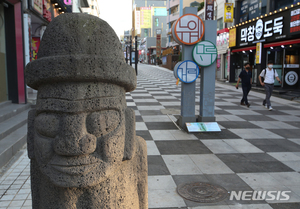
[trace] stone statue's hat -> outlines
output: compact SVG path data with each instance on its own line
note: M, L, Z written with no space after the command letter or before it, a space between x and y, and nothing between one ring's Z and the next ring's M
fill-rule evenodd
M31 62L26 66L26 84L34 89L38 89L40 85L47 83L66 82L99 82L112 83L124 87L127 92L134 90L136 86L136 77L134 69L125 62L121 44L113 29L103 20L97 17L91 15L79 13L70 13L60 15L50 22L42 38L38 53L38 59Z

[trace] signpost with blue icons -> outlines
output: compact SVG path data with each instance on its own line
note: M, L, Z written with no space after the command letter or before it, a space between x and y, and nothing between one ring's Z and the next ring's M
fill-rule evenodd
M192 52L194 44L201 40L203 36L204 32L204 25L201 19L197 15L197 8L193 7L187 7L183 9L183 14L173 25L172 31L173 37L175 41L182 45L182 56L185 61L176 64L174 71L174 75L182 81L181 86L181 114L177 122L179 126L185 129L187 122L196 122L195 109L195 89L196 85L194 81L198 78L199 73L199 69L196 63L192 62Z
M184 82L185 83L191 83L195 81L198 78L199 74L199 69L198 65L195 62L188 60L186 61L181 62L177 69L175 69L176 71L176 77L180 79L180 81Z
M187 7L183 9L183 15L172 25L172 34L175 41L182 45L182 56L184 61L177 63L174 69L174 76L181 81L181 114L177 122L177 124L186 130L186 124L198 121L205 122L215 122L214 112L215 80L215 73L217 53L217 49L215 45L216 41L216 21L212 20L206 20L205 23L197 16L197 9L194 7ZM198 118L196 120L195 109L195 94L196 80L198 77L201 73L200 92L200 109ZM205 41L201 41L202 37L206 37ZM202 67L200 72L198 65Z

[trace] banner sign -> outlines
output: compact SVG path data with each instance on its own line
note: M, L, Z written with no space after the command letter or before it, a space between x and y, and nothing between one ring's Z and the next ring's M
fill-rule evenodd
M236 45L236 28L232 28L234 29L230 29L229 32L229 47L235 47Z
M205 5L205 20L213 20L214 18L214 0L206 0Z
M291 15L290 22L290 33L295 34L299 34L300 32L300 8L296 9L294 9L290 11L290 17Z
M36 60L37 58L37 56L40 44L40 37L32 37L32 41L31 45L32 49L32 54L31 61Z
M161 55L161 34L157 34L156 37L156 57L160 57Z
M261 59L262 47L262 43L257 43L256 46L256 64L261 64Z
M141 7L140 10L140 28L151 28L151 7Z
M226 23L233 22L233 16L234 8L233 3L225 3L224 6L224 14L225 14L224 18L224 22Z
M140 11L135 11L135 30L137 30L137 34L140 34Z

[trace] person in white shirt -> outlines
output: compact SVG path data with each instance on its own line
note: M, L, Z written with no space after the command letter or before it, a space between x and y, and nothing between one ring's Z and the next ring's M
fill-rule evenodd
M271 106L270 98L273 90L275 79L276 78L280 84L281 82L275 69L273 69L273 62L274 61L270 60L268 62L268 67L262 71L260 75L259 76L259 80L261 85L264 86L265 90L266 96L265 100L263 102L263 106L265 106L268 110L272 110L273 109ZM262 76L264 79L264 81L262 81Z

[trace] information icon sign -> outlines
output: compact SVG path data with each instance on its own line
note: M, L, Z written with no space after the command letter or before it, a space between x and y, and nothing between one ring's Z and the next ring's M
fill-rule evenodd
M177 69L175 69L176 71L177 76L182 82L187 83L191 83L195 81L198 78L199 74L199 69L198 65L195 62L188 60L186 61L181 62Z
M195 44L201 40L204 34L204 24L202 20L197 15L191 14L187 14L182 16L177 20L172 29L173 36L176 41L186 45L191 45Z
M214 63L217 57L217 49L215 45L212 42L208 41L202 41L198 43L197 43L194 48L193 51L193 58L195 62L199 65L204 67L209 66Z

